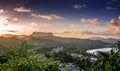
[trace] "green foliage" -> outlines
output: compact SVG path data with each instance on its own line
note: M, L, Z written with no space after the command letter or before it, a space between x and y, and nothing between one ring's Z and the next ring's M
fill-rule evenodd
M5 50L4 52L0 53L0 71L73 71L68 68L62 67L59 66L60 62L63 63L71 63L75 65L77 69L81 70L80 71L84 70L85 71L119 71L120 69L120 40L117 45L118 50L116 52L112 50L110 53L107 53L99 52L100 56L99 54L98 59L97 61L91 61L89 56L86 55L85 58L73 57L72 57L70 53L69 53L64 50L57 53L51 53L53 54L46 53L45 56L47 57L41 57L40 55L33 53L35 52L31 50L32 48L31 44L30 46L29 44L26 40L22 40L21 43L16 46L11 48L12 49ZM73 48L69 49L71 50L71 51L75 49ZM62 68L63 70L60 69ZM44 49L46 49L45 47Z
M116 51L112 50L110 51L112 52L108 53L99 52L101 56L95 63L94 61L92 68L93 66L92 70L95 71L120 71L120 40L117 45L118 50Z
M45 56L49 58L52 57L56 60L58 60L62 62L62 63L66 62L64 63L72 63L73 61L73 59L71 55L66 53L66 52L61 51L57 53L50 53L52 54L46 53Z
M59 69L59 61L56 61L52 58L51 58L44 60L44 57L40 57L38 54L34 54L33 51L30 50L31 46L26 42L28 41L22 41L20 44L10 49L5 51L4 53L0 54L0 71L59 71L60 67Z
M89 70L91 67L92 63L89 57L86 58L74 57L71 56L70 53L68 53L64 51L61 51L57 53L52 52L54 53L47 53L44 55L48 58L52 57L56 60L58 60L62 63L71 63L76 66L76 69L77 67L80 71L83 70Z
M120 51L120 42L119 40L117 46Z
M65 51L75 53L73 52L77 53L78 52L79 53L81 49L82 54L84 52L85 54L86 50L91 49L100 48L107 47L105 46L109 44L98 40L81 39L73 38L67 38L53 37L47 37L45 38L31 38L27 40L32 44L34 44L32 45L36 48L38 48L38 53L39 51L42 52L40 51L49 52L46 50L50 49L49 50L53 49L50 47L55 47L53 48L58 47L62 47L60 46L64 47L64 49Z

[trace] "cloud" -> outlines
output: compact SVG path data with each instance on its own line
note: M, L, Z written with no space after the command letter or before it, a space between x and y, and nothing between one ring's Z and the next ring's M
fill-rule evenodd
M2 25L7 26L9 25L5 23Z
M118 16L118 20L112 19L108 22L108 28L105 28L102 32L101 30L101 35L105 35L110 36L119 37L120 35L120 23L119 18Z
M37 23L33 23L35 22L31 23L31 26L37 26Z
M8 22L6 19L7 18L0 17L0 24L4 24Z
M7 18L5 19L9 22L18 22L19 21L18 18Z
M68 25L72 28L68 28L68 27L67 25L66 30L61 31L60 29L57 33L56 31L56 34L57 36L68 37L82 38L97 37L112 38L119 38L120 34L120 26L117 25L120 24L118 21L119 21L119 16L117 20L113 19L115 20L112 19L108 21L107 25L95 27L93 26L99 25L99 20L96 18L91 18L87 19L83 18L82 19L81 18L82 22L86 22L83 24L72 24ZM85 24L88 26L84 26L84 25L87 21L87 23L92 21L92 23L90 24ZM77 28L76 30L76 26L77 27L79 28ZM98 22L98 24L95 23ZM81 26L79 27L78 26ZM81 30L78 30L79 29Z
M14 33L19 31L11 30L7 30L7 32L13 32Z
M100 26L99 21L97 18L91 18L87 19L83 18L79 21L82 23L91 23L88 25L95 26Z
M55 14L50 14L49 16L53 18L54 19L64 19L62 17Z
M95 33L89 31L79 30L75 31L77 30L65 30L61 33L71 33L76 34L89 35L95 35Z
M8 12L7 10L1 9L0 10L0 14Z
M79 21L83 23L88 23L86 22L91 23L98 23L100 21L96 18L92 18L88 19L83 18Z
M86 6L86 4L77 4L73 6L75 7L73 8L78 9L85 8Z
M109 27L111 28L107 28L102 31L101 31L100 35L108 36L117 37L119 38L120 34L120 27Z
M26 7L17 7L13 9L16 11L19 12L31 12L31 9Z
M5 12L4 9L0 9L0 13L4 13Z
M87 21L91 23L98 23L100 21L96 18L92 18L94 19L88 19Z
M116 10L118 8L114 7L108 6L105 8L108 10Z
M120 20L120 16L118 16L118 20Z
M70 24L70 28L71 26L72 28L80 26L79 24Z
M69 30L62 30L64 31L60 32L61 31L54 33L54 35L64 37L69 37L72 38L70 37L77 38L84 38L93 37L97 34L95 33L90 31L78 30L71 30L67 29Z
M109 25L113 26L114 27L120 27L120 22L115 20L116 19L111 19L109 23Z
M39 15L32 13L31 16L35 17L39 17Z
M84 18L83 17L80 21L80 22L85 23L88 21Z
M62 19L64 18L55 14L51 14L47 15L36 14L32 13L31 16L38 18L47 19L47 20L58 19Z

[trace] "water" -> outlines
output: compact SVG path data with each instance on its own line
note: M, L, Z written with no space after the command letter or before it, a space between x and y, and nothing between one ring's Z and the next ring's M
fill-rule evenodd
M116 48L97 48L99 49L94 49L88 50L85 52L92 54L97 55L97 52L110 52L112 49L116 51Z

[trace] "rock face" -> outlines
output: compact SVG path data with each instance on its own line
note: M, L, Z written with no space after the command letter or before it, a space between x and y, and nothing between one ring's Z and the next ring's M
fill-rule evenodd
M47 32L49 33L45 32L32 32L34 33L30 36L37 38L46 37L53 37L54 36L53 33Z

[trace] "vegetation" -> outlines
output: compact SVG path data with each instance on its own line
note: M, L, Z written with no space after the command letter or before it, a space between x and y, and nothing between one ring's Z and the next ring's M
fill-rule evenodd
M119 48L115 51L113 50L112 49L110 53L107 53L99 52L101 56L94 64L93 62L92 71L120 71L120 41L118 41L117 48Z
M65 51L61 51L57 53L54 53L56 52L49 54L51 53L47 53L44 55L48 58L52 57L56 60L58 60L62 63L64 64L65 63L72 63L76 68L77 69L81 71L82 70L87 70L91 67L92 63L88 55L86 58L74 57L70 55L72 54L68 53L64 52Z
M52 37L40 38L31 38L27 40L32 44L33 44L34 47L38 49L37 50L41 52L41 50L47 52L48 52L47 49L51 50L52 49L58 47L64 47L64 50L67 52L71 52L73 53L76 52L74 53L78 52L82 51L80 52L85 53L85 51L91 49L100 48L107 47L105 46L110 44L108 43L107 43L97 40L82 39L72 38L65 38L55 37L56 36Z
M91 55L87 55L83 56L86 58L73 57L68 53L67 53L63 51L61 51L57 53L46 54L46 57L50 58L51 57L52 57L56 60L58 60L62 63L72 63L81 71L81 70L90 71L120 71L120 42L119 40L116 50L112 50L108 53L101 52L97 52L100 54L96 57L98 57L98 60L94 61L91 61L90 56L91 58Z
M88 71L119 71L120 69L120 40L117 45L117 49L116 51L112 50L110 53L107 53L99 52L98 60L94 61L90 61L92 60L90 59L92 55L84 54L83 53L84 57L80 58L81 57L75 57L71 56L71 53L73 52L67 52L64 48L63 51L58 52L44 53L44 54L42 53L43 55L45 54L45 56L41 56L39 55L41 54L36 54L32 47L27 41L23 40L21 43L16 46L6 50L5 51L0 53L0 71L72 71L72 69L70 69L70 68L63 65L64 66L60 66L61 62L63 64L71 63L73 64L75 69L78 70L83 71L81 70ZM73 50L72 48L69 50ZM46 49L45 47L44 49ZM48 48L47 50L49 50Z
M59 69L59 61L56 61L52 58L51 58L44 60L44 58L39 56L38 54L32 53L34 52L30 50L30 46L31 47L26 41L22 41L19 45L14 47L9 50L4 51L4 53L1 53L0 56L0 71L59 71L60 67Z

